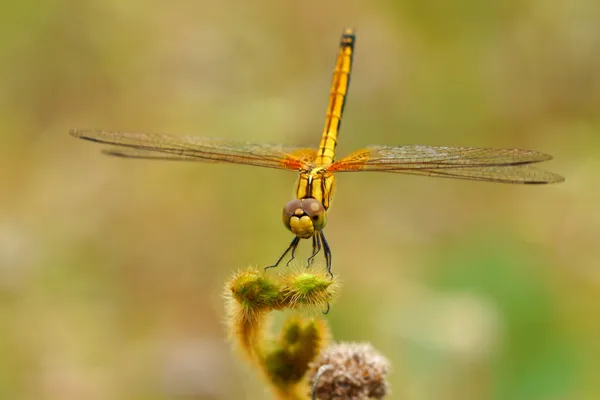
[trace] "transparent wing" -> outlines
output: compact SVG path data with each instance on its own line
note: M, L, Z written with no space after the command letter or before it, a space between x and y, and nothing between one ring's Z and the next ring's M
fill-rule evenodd
M316 150L312 149L296 147L287 147L279 145L255 144L242 141L185 136L173 136L161 134L114 132L99 130L74 130L69 133L78 138L109 145L119 146L102 151L108 155L131 158L190 161L213 162L226 162L297 171L308 166L316 156Z
M514 149L497 149L462 147L451 147L408 145L399 147L379 146L373 146L356 151L332 164L327 170L341 172L375 171L463 179L509 183L537 184L562 182L564 178L557 174L536 168L529 164L550 160L552 156L532 150Z

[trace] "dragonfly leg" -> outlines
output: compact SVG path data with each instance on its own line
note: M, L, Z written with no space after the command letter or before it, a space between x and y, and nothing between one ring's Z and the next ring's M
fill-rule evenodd
M300 239L299 237L295 237L283 254L280 257L274 265L268 266L264 268L265 270L270 268L274 268L278 266L282 260L288 253L288 252L292 251L292 258L293 260L295 250L298 246Z
M326 270L332 279L334 277L331 270L332 270L332 257L331 250L327 242L323 233L323 230L319 232L320 239L321 239L324 251L326 260Z
M314 259L321 250L322 246L321 245L321 240L319 235L315 234L314 236L313 234L313 250L312 255L308 258L307 263L307 268L309 268L312 264L314 260Z
M296 242L297 243L290 245L291 248L292 246L291 252L291 256L287 263L286 264L286 268L295 258L295 254L300 238L298 237L295 238Z

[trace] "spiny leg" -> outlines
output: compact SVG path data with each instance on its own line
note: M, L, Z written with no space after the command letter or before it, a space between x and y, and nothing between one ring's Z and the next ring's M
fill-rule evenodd
M320 239L321 239L324 251L326 260L326 270L332 279L334 277L331 270L332 268L332 257L331 250L325 238L323 231L319 232Z
M271 268L277 267L282 260L288 253L288 252L292 251L292 258L293 260L295 250L298 246L300 239L300 238L296 236L285 251L280 257L274 265L268 266L264 268L265 270Z
M286 267L294 260L295 256L296 249L297 249L300 238L296 236L297 242L295 246L294 245L291 252L291 256L287 263L286 262Z
M308 258L307 263L307 268L309 268L312 264L314 260L314 259L321 250L322 246L321 245L321 240L319 235L315 234L314 236L313 234L313 251L312 255Z
M326 269L329 274L332 280L334 276L331 271L331 253L330 248L326 240L322 231L319 234L318 238L319 244L319 250L320 250L321 241L324 249L326 261ZM327 307L325 311L322 311L324 315L328 314L330 310L330 304L331 303L327 302Z

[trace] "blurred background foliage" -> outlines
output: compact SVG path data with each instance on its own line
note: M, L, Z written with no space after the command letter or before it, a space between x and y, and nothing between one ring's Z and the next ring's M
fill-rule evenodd
M402 1L196 1L144 2L55 0L51 2L3 2L0 17L0 360L0 399L259 399L268 396L258 378L230 352L223 325L222 285L235 269L272 263L292 238L280 223L280 209L291 197L294 173L242 166L121 160L101 156L99 147L67 136L74 127L189 134L299 145L317 145L323 124L334 60L342 27L355 26L358 32L354 73L341 135L340 155L369 144L459 145L533 148L556 156L546 167L568 177L562 185L526 187L365 173L341 176L326 233L334 252L334 270L344 282L342 296L328 317L338 340L368 340L393 362L393 399L600 399L600 323L599 214L600 192L595 179L600 171L600 2L537 0L496 2L412 0Z

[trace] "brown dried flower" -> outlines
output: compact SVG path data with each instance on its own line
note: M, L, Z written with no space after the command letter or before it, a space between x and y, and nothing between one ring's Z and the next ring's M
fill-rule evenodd
M389 392L389 384L385 378L391 368L390 362L380 354L368 343L339 343L328 346L311 366L309 374L311 384L313 388L313 399L348 399L352 400L381 399Z

